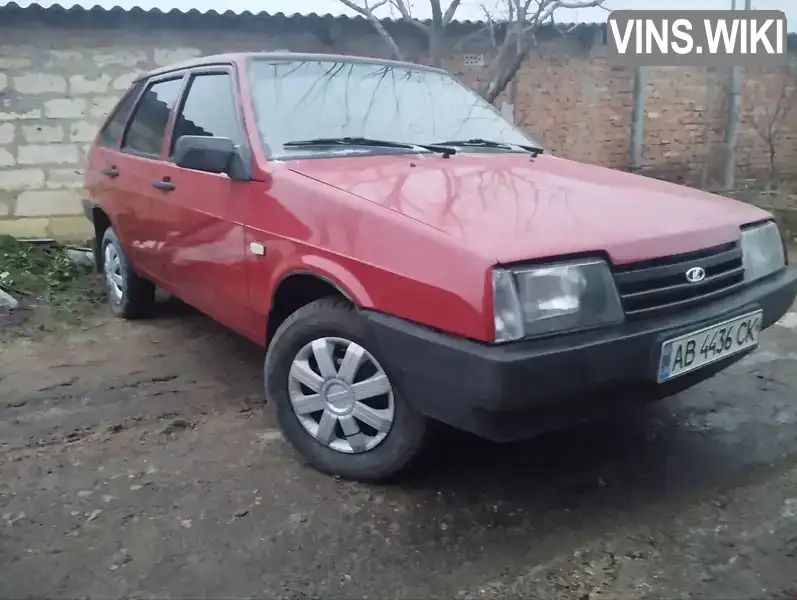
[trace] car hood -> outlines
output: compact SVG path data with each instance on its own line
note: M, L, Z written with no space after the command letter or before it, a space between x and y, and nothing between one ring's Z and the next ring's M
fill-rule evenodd
M526 154L490 153L474 154L462 153L446 158L439 155L348 157L291 161L290 169L378 204L458 238L487 259L502 263L566 254L605 251L616 264L693 251L737 240L741 224L769 218L769 214L757 207L690 188L623 172L545 155L534 158Z

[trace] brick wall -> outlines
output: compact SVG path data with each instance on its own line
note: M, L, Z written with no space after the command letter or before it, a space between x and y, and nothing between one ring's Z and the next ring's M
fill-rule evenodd
M26 238L85 239L90 233L80 212L81 170L87 149L100 123L135 74L185 58L220 52L276 49L385 56L385 45L366 23L326 25L324 36L303 26L243 27L124 26L68 26L0 21L0 232ZM607 65L602 44L590 45L575 37L544 41L521 69L518 80L517 112L521 124L558 154L576 159L626 169L631 115L632 73ZM719 168L725 96L722 90L727 70L656 68L649 73L644 156L646 164L676 179L697 180L707 156L711 173ZM743 90L743 123L739 140L739 171L741 176L754 176L767 169L768 159L765 145L746 122L779 88L781 77L777 72L748 73ZM797 174L797 109L782 129L777 157L782 171ZM464 55L489 51L484 41L474 41L449 53L447 67L475 85L484 74L484 68L464 66ZM417 33L396 36L410 60L424 60L423 40Z

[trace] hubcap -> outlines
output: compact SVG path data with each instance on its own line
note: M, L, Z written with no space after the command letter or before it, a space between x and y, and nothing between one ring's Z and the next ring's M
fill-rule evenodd
M361 346L347 339L327 337L317 339L302 348L293 361L289 376L289 395L294 412L305 430L321 444L342 453L359 453L373 449L387 437L395 417L394 397L392 387L384 370L370 353Z
M118 303L122 299L123 293L123 281L121 259L116 249L112 244L108 244L105 248L104 255L104 271L108 289L114 301Z

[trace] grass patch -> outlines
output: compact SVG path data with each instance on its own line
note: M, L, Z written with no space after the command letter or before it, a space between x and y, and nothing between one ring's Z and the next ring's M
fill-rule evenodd
M0 236L0 287L20 301L21 308L36 309L42 308L58 321L69 324L78 324L90 309L103 301L104 292L90 267L73 261L64 247L55 245L23 243L9 236Z

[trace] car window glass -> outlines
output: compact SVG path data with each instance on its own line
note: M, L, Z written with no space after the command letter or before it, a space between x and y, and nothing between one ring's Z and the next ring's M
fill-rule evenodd
M231 139L237 146L242 142L237 116L237 108L234 95L232 77L227 73L197 75L192 81L182 108L176 119L170 154L172 154L177 140L184 135L223 137Z
M125 126L135 105L136 100L143 85L143 82L138 82L132 86L119 102L112 113L110 117L102 128L98 137L98 143L103 146L112 147L117 147L124 132Z
M429 144L451 140L485 139L503 143L540 146L529 135L508 121L488 102L447 73L417 67L355 61L275 60L258 58L251 61L248 71L252 102L261 138L268 146L273 156L289 155L295 152L307 153L306 149L284 148L284 143L319 138L362 137L406 143Z
M182 84L182 78L155 82L145 91L136 109L123 141L122 150L130 151L143 154L157 156L161 154L166 127L171 111L174 107L178 98Z

